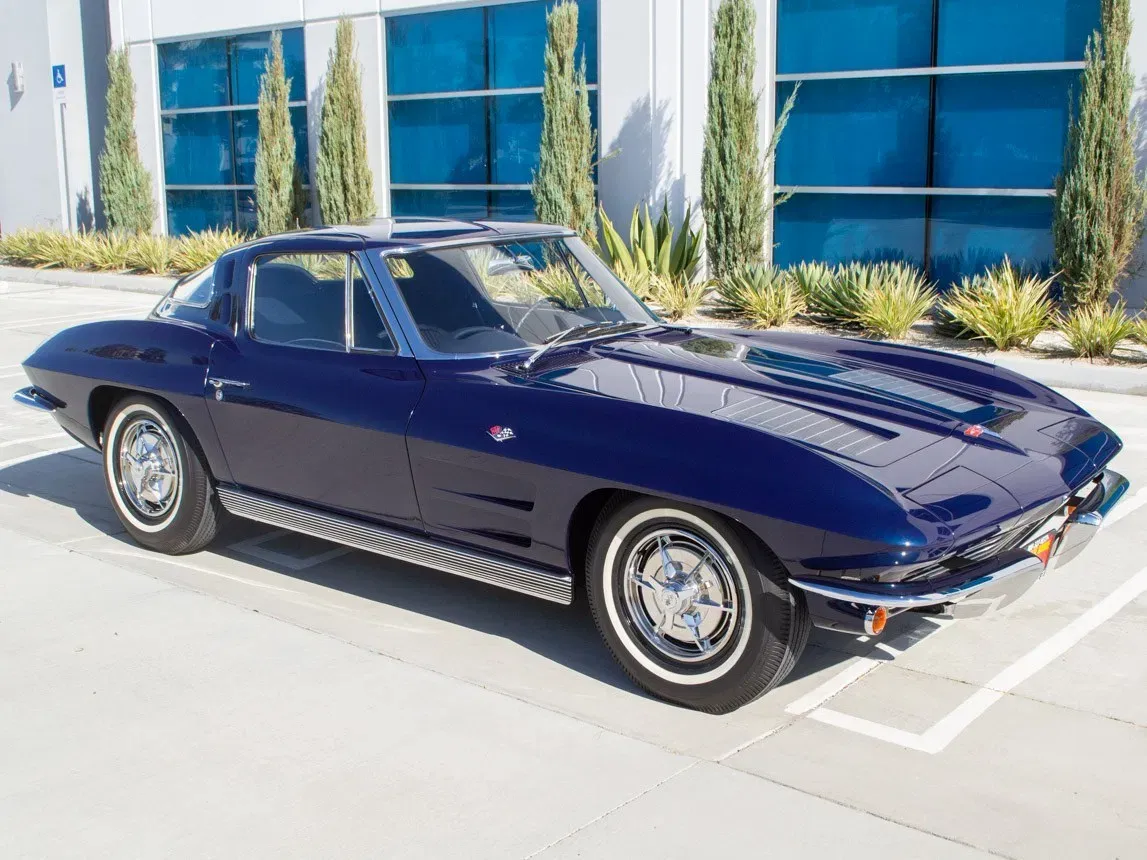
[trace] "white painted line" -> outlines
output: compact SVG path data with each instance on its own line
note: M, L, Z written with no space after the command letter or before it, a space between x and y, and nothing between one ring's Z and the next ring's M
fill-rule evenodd
M7 460L0 461L0 470L26 462L54 454L80 449L83 447L76 443L70 445L41 451Z
M51 434L17 439L0 442L0 448L22 444L59 438L65 435L61 432Z
M278 530L231 544L229 548L257 559L298 571L303 570L350 553L351 549L344 547L336 547L308 556L298 556L277 552L267 548L263 545L279 538L299 534L291 531Z
M87 551L96 554L126 557L161 562L169 565L263 589L291 594L301 594L296 590L253 581L242 577L235 576L177 560L160 553L149 554L135 551L93 548ZM80 551L73 549L74 553Z
M1123 499L1121 503L1117 504L1115 508L1109 516L1105 517L1100 528L1106 528L1118 522L1125 517L1147 504L1147 490L1141 489L1130 497Z
M6 373L0 374L0 379L8 379L22 377L26 374L21 370L16 372L10 373Z
M920 735L821 707L811 712L809 718L863 735L931 754L940 752L1005 695L1060 657L1090 633L1109 620L1128 604L1147 591L1147 567L1143 569L1057 633L1034 648L1014 663L1000 672L947 715Z
M788 705L785 710L791 714L804 714L816 709L886 661L861 657L834 676Z

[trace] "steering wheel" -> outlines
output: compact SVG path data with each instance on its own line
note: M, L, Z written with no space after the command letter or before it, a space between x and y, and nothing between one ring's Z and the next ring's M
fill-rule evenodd
M555 296L543 296L532 304L523 316L518 322L516 328L521 328L529 317L533 313L540 308L543 302L547 302L560 309L569 312L574 312L574 309L567 304L563 299Z

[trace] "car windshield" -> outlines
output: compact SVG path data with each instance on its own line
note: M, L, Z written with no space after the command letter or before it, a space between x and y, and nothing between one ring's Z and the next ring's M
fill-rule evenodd
M425 344L436 352L452 354L482 354L538 347L571 330L593 324L630 322L650 324L658 320L610 271L608 267L578 238L565 237L462 245L389 256L373 251L376 267L384 267L393 278ZM596 336L609 328L601 325L586 329L585 337Z

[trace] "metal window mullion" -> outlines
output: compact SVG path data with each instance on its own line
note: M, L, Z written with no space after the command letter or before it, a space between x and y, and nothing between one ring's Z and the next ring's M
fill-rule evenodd
M930 188L934 186L935 162L935 132L937 109L937 90L938 76L932 75L929 79L929 111L927 132L926 175L925 185ZM931 223L934 195L924 196L922 264L925 277L930 279L931 273L930 265L931 251ZM940 0L932 0L932 22L930 62L934 68L938 63L938 45L940 10Z
M841 186L779 185L774 187L777 193L851 194L886 195L981 196L1032 197L1055 197L1055 189L1029 188L985 188L941 187L885 186Z
M234 112L248 110L257 111L259 106L255 104L223 105L181 108L173 108L160 110L161 117L189 114L200 114L226 112ZM309 103L305 100L288 101L288 108L306 107Z
M982 74L1082 70L1087 65L1082 61L1065 61L1060 62L973 65L961 66L940 66L895 68L776 74L776 82L859 79L866 78Z
M406 94L387 94L387 102L395 102L457 98L483 97L503 95L516 95L539 94L543 93L543 86L523 87L493 88L475 90L441 91ZM587 84L586 91L593 92L598 90L597 84Z

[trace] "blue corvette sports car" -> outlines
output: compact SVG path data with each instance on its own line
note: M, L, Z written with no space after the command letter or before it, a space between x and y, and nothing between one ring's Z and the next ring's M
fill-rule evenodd
M1064 397L1028 379L980 361L885 343L805 334L692 329L662 323L572 232L545 225L393 218L364 227L325 228L260 239L225 252L215 264L180 281L145 320L95 322L67 329L44 343L24 364L30 383L15 399L53 414L69 435L102 453L108 493L125 527L142 546L168 553L190 553L209 545L225 512L566 604L582 593L611 652L636 683L657 697L713 713L734 710L781 682L801 654L811 626L876 637L896 612L976 615L1012 601L1046 570L1079 554L1128 484L1107 466L1122 444L1114 433Z

